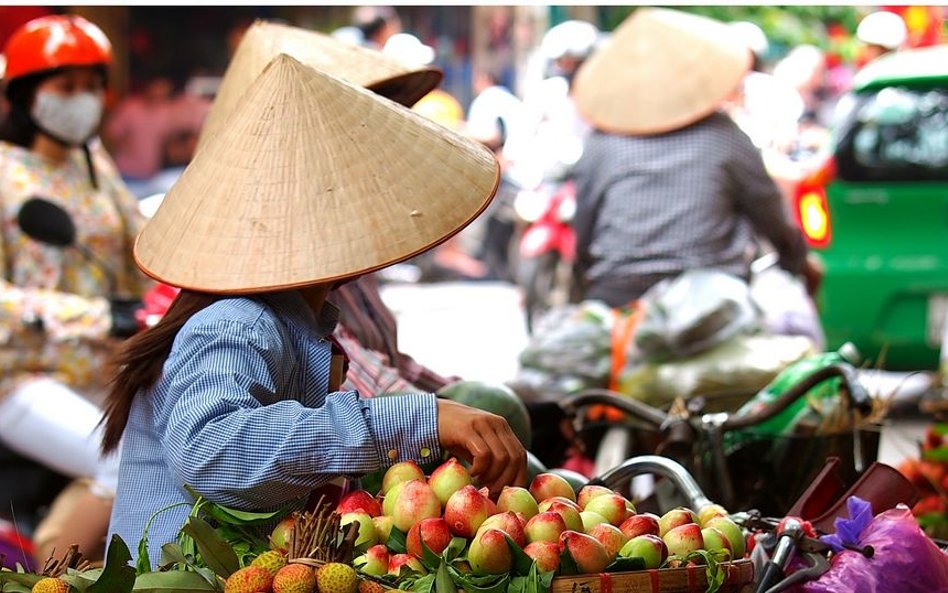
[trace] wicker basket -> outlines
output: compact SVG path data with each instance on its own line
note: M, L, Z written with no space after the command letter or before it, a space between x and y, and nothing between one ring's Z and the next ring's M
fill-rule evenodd
M554 578L552 582L551 593L705 593L707 586L704 566L689 566L675 569L655 569L630 572L591 574ZM753 592L754 578L753 566L750 560L744 559L725 565L728 571L728 575L718 593L749 593Z

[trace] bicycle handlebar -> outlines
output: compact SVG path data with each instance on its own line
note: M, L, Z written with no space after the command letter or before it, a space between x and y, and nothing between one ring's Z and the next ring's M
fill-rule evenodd
M669 479L687 499L690 508L697 513L703 508L712 504L690 473L682 466L676 462L664 457L653 455L644 455L631 458L599 477L589 481L589 485L601 485L614 489L627 478L644 473L649 473L663 476Z
M589 389L560 400L559 405L567 415L574 415L577 409L587 406L601 404L612 406L658 427L664 425L668 420L669 416L666 412L634 399L606 389Z
M762 423L778 415L814 387L826 380L836 376L842 380L843 388L852 406L865 415L872 410L872 400L866 390L858 380L855 368L845 363L839 363L820 368L802 378L777 399L759 411L739 417L730 414L720 428L724 431L743 429ZM569 415L574 415L579 408L591 405L602 404L612 406L660 429L666 429L673 418L663 411L642 402L609 390L601 389L590 389L562 399L559 405Z
M759 411L748 415L738 417L730 415L721 427L722 431L727 431L748 428L767 421L781 413L811 389L826 380L836 376L842 379L844 390L851 405L863 414L867 414L871 411L872 403L871 397L857 378L855 369L851 365L843 363L838 363L817 369L796 383L776 400Z

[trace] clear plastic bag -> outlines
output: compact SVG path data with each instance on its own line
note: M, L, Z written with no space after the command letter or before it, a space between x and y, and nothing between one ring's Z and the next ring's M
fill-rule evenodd
M663 406L678 398L688 398L700 394L706 396L744 394L746 399L764 387L789 365L815 353L812 342L804 336L739 335L702 353L684 359L654 364L631 355L618 380L618 391L655 406Z
M612 310L602 302L587 301L577 305L571 305L551 310L540 322L532 338L519 357L521 369L513 383L527 385L533 390L552 391L562 395L589 388L603 388L608 385L611 366L611 330Z
M693 269L685 272L673 279L662 281L644 294L641 301L645 308L645 315L635 332L634 341L639 352L646 360L657 362L686 358L706 351L740 334L754 333L761 329L761 313L751 298L749 284L737 277L715 269Z

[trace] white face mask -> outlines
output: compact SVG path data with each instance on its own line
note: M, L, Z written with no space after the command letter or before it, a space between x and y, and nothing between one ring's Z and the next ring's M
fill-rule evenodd
M41 130L64 142L74 145L83 144L94 134L100 123L103 109L103 101L100 94L84 92L65 97L51 92L39 92L36 97L31 113L32 117Z

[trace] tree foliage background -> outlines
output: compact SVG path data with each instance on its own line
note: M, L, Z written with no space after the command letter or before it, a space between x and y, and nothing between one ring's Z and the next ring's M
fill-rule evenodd
M762 6L740 5L715 5L711 6L672 6L668 8L704 15L724 22L737 21L750 21L760 26L767 36L770 44L770 58L781 57L790 48L803 44L812 44L825 50L838 45L829 36L830 28L835 25L853 35L860 19L873 10L873 6L847 6L843 5L823 6L802 5ZM600 8L600 22L605 30L612 30L638 7L631 6L608 6Z

